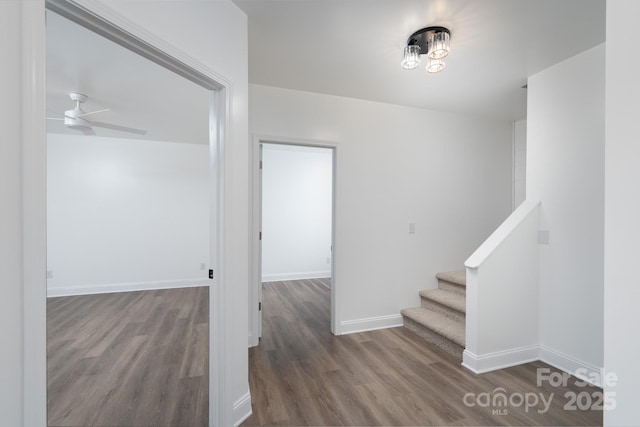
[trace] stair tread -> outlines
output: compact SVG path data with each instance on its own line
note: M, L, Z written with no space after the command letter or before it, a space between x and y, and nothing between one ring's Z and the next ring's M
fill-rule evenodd
M448 307L461 313L466 313L466 300L465 296L457 293L441 289L430 289L428 290L421 290L419 293L420 297L434 301L444 306Z
M442 314L428 310L422 307L414 307L401 310L402 315L425 327L459 345L465 348L465 327L463 323L457 322Z
M462 286L466 286L466 273L465 269L460 271L456 271L442 272L436 274L436 277L441 280L442 280Z

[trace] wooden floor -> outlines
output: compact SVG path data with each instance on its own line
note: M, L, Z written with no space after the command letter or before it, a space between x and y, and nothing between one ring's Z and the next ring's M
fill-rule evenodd
M51 298L47 302L48 418L48 426L206 426L208 422L208 335L209 297L207 287Z
M538 362L477 376L464 368L457 361L428 344L403 327L336 337L329 333L329 306L330 292L328 279L265 283L263 287L263 336L260 346L250 350L250 381L253 415L244 422L243 426L290 425L394 425L602 425L602 411L565 410L564 406L570 402L564 393L597 393L602 390L592 387L578 387L572 377L566 387L536 386L536 369L551 367ZM543 403L525 409L521 398L533 402L533 395L551 402L547 412ZM502 394L512 402L501 407L502 401L492 398ZM496 406L485 405L488 396Z

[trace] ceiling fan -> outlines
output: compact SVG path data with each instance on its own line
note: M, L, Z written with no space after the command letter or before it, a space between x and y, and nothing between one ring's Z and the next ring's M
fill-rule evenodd
M87 112L83 111L80 105L88 99L88 96L77 92L71 92L69 95L70 99L76 103L75 108L65 111L62 118L51 117L47 117L48 120L60 120L64 121L64 125L69 128L81 131L84 135L96 135L92 127L98 127L142 135L147 134L144 130L96 121L91 121L85 117L90 115L108 111L111 109L105 109Z

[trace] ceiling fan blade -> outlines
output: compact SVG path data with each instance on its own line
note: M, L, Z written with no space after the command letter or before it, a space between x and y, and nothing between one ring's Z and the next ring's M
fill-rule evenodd
M81 132L85 135L96 135L94 131L91 129L81 129Z
M79 114L78 117L82 117L94 114L110 111L110 109L108 108L106 109L99 110L88 112L84 112L83 114Z
M145 135L148 131L144 130L128 127L102 122L95 122L95 121L91 123L95 127L99 127L125 132L137 134L141 135Z
M63 118L48 117L45 119L50 120L55 120L64 121L64 118Z

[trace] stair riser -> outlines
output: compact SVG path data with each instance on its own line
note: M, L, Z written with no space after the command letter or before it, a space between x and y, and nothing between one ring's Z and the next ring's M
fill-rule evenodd
M422 297L421 298L421 306L429 310L440 313L450 318L454 321L458 322L464 325L466 319L465 314L432 300Z
M454 292L461 295L466 296L466 287L453 283L439 279L438 280L438 288L444 290L452 292Z
M433 344L437 347L448 353L462 362L462 355L464 348L442 336L405 317L403 324L405 327L418 335L427 341Z

